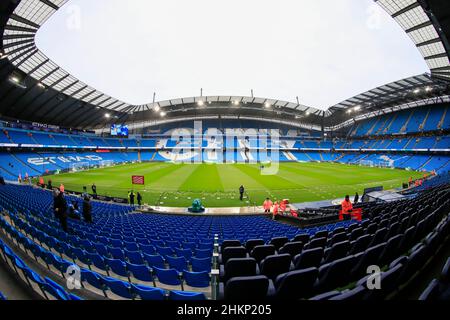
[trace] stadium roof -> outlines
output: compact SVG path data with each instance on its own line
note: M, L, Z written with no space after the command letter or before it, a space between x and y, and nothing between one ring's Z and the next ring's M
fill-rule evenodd
M449 58L450 20L445 7L445 1L435 0L381 0L375 1L396 20L416 45L430 68L430 74L419 75L382 86L356 96L329 108L326 112L295 103L262 98L225 96L209 97L195 97L150 103L145 105L131 105L103 93L77 79L52 61L36 47L35 40L36 33L52 14L69 0L5 0L0 3L1 40L0 73L0 111L3 115L20 119L39 121L70 127L83 128L98 128L112 122L124 122L138 119L147 120L159 119L161 115L171 117L179 117L210 113L237 114L244 116L257 115L261 117L303 121L311 124L333 126L362 114L449 94L450 67Z
M450 81L450 66L449 57L450 47L448 41L448 34L446 35L441 22L448 24L448 14L447 21L443 21L437 15L445 12L441 4L449 5L448 1L404 0L375 0L403 29L408 35L414 43L424 58L433 76L445 78ZM434 6L439 6L439 10L429 10Z

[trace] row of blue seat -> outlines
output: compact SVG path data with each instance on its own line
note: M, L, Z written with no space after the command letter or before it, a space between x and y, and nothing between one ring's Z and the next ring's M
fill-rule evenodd
M26 265L21 258L14 253L12 249L8 246L0 239L0 249L4 262L14 270L18 276L25 280L30 288L31 289L41 295L46 299L71 300L81 300L77 295L68 292L58 284L49 278L47 277L43 278Z
M439 278L435 278L431 280L431 281L422 293L419 298L419 300L435 300L446 301L450 300L450 256L446 262L440 274Z
M206 299L203 293L195 292L172 290L168 292L164 289L132 283L108 276L101 275L94 271L87 269L80 269L81 277L81 285L85 282L98 287L104 294L108 298L107 290L125 299L133 299L139 296L143 299L148 299L157 293L163 293L162 297L173 299L186 300L184 299L202 300ZM11 225L0 216L0 225L7 234L19 244L23 246L24 250L31 252L37 262L41 259L47 266L48 270L52 266L60 272L62 278L66 278L66 273L69 267L73 266L79 268L78 266L56 255L42 247L36 244ZM180 273L172 269L166 270L154 268L158 280L163 281L169 285L180 285L183 290L183 280L188 285L192 287L200 287L204 288L209 286L209 276L208 272L191 272L185 271ZM129 273L123 275L129 278L131 273L145 280L153 281L152 274L149 268L143 269L138 266L134 269L130 269ZM31 277L31 281L37 284L39 287L44 286L39 275L28 268L25 273ZM53 295L55 298L66 300L68 298L72 299L72 295L63 293L57 296ZM44 278L60 291L64 289L49 278ZM130 288L129 295L124 295L123 287ZM6 252L13 254L11 248ZM46 287L42 290L51 290ZM133 285L134 291L130 291ZM148 274L142 272L147 270ZM130 264L131 268L136 267ZM20 259L15 254L14 257Z
M384 204L384 209L380 211L378 207L372 207L373 211L369 213L370 219L367 229L374 229L373 238L369 243L370 247L365 248L360 252L349 252L347 247L341 250L342 243L336 244L330 248L329 255L337 245L338 254L328 261L322 259L324 251L322 247L306 250L294 258L295 268L292 266L290 254L272 254L258 258L247 258L245 247L227 247L223 249L223 254L230 249L236 251L238 255L229 257L225 265L221 268L222 294L224 299L249 296L254 296L262 298L274 295L279 298L306 298L314 294L318 294L344 286L364 276L367 267L371 265L378 265L380 269L387 265L386 278L392 274L404 273L403 280L407 280L415 268L408 266L407 272L395 262L399 255L411 249L413 253L421 248L423 238L430 246L429 253L447 236L450 225L450 219L448 215L450 210L449 192L448 188L434 190L411 200L399 201L389 204ZM399 222L399 215L404 209L407 214L401 222L409 222L403 225ZM417 267L416 262L410 264ZM410 208L416 212L411 213ZM371 228L375 224L377 228Z

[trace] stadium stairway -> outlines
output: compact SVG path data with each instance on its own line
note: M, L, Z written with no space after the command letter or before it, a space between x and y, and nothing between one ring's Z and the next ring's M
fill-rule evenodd
M438 125L438 129L442 129L443 125L444 127L445 120L447 116L448 110L448 106L447 106L444 111L443 115Z
M10 155L25 167L30 169L30 176L33 176L41 174L40 172L32 167L27 163L22 160L13 153L10 153Z
M427 161L426 161L418 168L419 172L421 170L434 159L432 158L434 157L430 156Z
M41 299L38 295L33 294L20 278L17 277L17 276L9 266L4 263L4 262L0 257L0 291L10 300L26 300ZM0 242L3 239L0 233Z

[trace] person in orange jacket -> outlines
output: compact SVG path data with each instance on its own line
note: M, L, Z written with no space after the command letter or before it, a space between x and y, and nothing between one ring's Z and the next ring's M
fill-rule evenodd
M342 220L351 219L350 214L352 213L353 207L353 206L350 200L349 195L346 195L344 200L343 200L341 204L342 208L341 212L339 216L339 220Z
M266 198L265 202L264 200L263 206L265 213L270 213L270 211L273 205L272 201L268 198Z
M273 206L273 215L272 219L275 220L276 218L276 216L278 213L279 206L277 201L276 201Z
M343 214L349 214L353 210L353 206L350 200L349 195L346 195L344 200L343 200L341 204L342 206L342 210Z
M280 205L279 206L281 213L281 214L285 214L284 213L286 210L287 206L286 201L280 201Z

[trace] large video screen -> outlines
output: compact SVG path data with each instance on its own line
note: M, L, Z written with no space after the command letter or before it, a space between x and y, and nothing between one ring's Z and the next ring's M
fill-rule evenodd
M128 136L129 132L128 127L127 125L122 125L115 124L111 125L111 136Z

